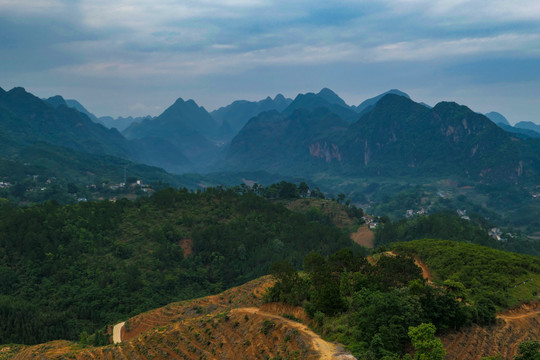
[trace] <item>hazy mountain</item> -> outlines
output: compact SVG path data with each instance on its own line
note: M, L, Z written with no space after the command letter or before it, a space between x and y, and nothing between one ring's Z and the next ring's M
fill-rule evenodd
M490 112L484 115L489 118L492 121L497 124L502 124L510 126L510 124L506 118L501 114L497 112Z
M397 89L392 89L388 91L376 96L372 98L370 98L362 102L361 104L354 108L357 113L363 114L370 110L378 101L386 95L389 94L394 94L402 96L407 98L410 99L409 95Z
M517 136L523 139L530 138L540 138L540 126L535 124L531 122L520 122L513 126L509 123L507 119L501 114L497 112L491 112L484 115L504 130Z
M235 101L229 105L213 111L209 114L219 123L222 124L221 134L228 136L233 136L246 124L248 120L262 112L274 110L281 112L292 102L292 99L286 98L282 95L278 94L273 99L269 97L259 101L253 101L241 100Z
M80 103L76 100L72 99L69 99L65 100L67 106L73 108L86 115L93 121L95 122L99 122L97 118L94 114L90 112Z
M280 113L276 111L262 113L258 116L251 119L248 123L232 141L229 148L226 166L234 169L275 171L276 172L301 174L304 169L311 169L318 161L317 156L332 156L332 149L325 145L321 138L334 135L339 136L346 130L349 124L332 112L325 108L319 107L312 111L304 109L295 110L292 114Z
M511 133L517 137L524 139L533 138L540 138L540 133L536 132L536 131L524 128L521 128L509 125L506 125L502 123L499 123L498 126L504 130L510 133Z
M108 128L115 128L121 132L123 131L131 125L135 123L139 123L143 121L149 119L153 118L149 115L142 117L133 117L129 116L127 117L123 117L113 118L109 116L104 116L97 119L96 121L102 124Z
M93 122L101 124L110 129L115 128L119 131L123 131L125 129L133 123L140 122L148 118L152 118L149 115L144 117L130 117L132 116L114 118L110 116L98 117L89 111L78 101L73 99L69 99L65 100L61 95L57 95L44 100L55 107L62 105L75 109L80 112L88 116Z
M199 107L193 100L184 101L182 98L178 98L175 103L165 110L162 114L155 118L151 119L146 119L142 122L138 124L133 124L123 131L124 135L131 139L141 138L150 136L167 138L176 136L183 132L197 133L207 136L213 136L217 134L219 126L210 115L203 107Z
M66 147L89 153L114 155L126 158L133 158L133 154L128 143L118 131L107 129L101 125L95 123L87 116L65 105L63 98L59 96L52 97L44 101L27 92L22 88L15 88L7 92L0 92L0 130L21 147L35 142L42 141L52 144Z
M323 89L319 94L309 93L303 94L299 94L288 107L282 112L288 115L292 114L295 110L301 109L313 111L319 108L326 108L346 121L353 122L359 118L358 114L352 110L345 104L345 106L339 105L345 102L329 89ZM328 100L334 101L330 103Z
M530 121L522 121L515 124L516 129L517 128L526 129L534 131L540 134L540 125L538 125Z
M333 104L339 105L346 108L349 108L349 104L348 106L343 99L338 96L335 92L328 88L324 88L316 95L326 100L328 103Z
M209 165L214 160L219 150L217 143L208 139L218 137L219 126L204 108L199 106L192 100L185 101L180 98L156 118L148 118L139 123L134 123L122 132L130 140L151 138L155 140L145 142L145 144L157 144L157 139L162 139L170 143L169 147L174 153L169 155L172 159L176 153L185 155L194 166L198 170ZM147 148L146 151L159 156L160 150ZM179 166L184 167L185 161L179 156ZM157 164L162 159L157 159L151 164ZM172 172L176 170L172 167L165 167Z
M143 137L145 138L131 140L134 147L139 150L137 153L138 159L143 163L163 168L172 173L182 173L190 170L193 168L193 164L189 161L180 148L174 145L166 139L154 137Z
M365 176L396 176L401 175L424 176L446 176L453 175L477 179L485 182L512 181L534 177L540 170L539 151L540 141L526 142L514 139L484 116L456 103L443 102L430 109L401 95L389 94L381 98L371 110L350 126L341 117L319 105L324 100L314 94L298 95L291 106L306 106L308 110L285 111L281 114L274 112L264 113L249 121L231 143L225 164L233 168L248 170L265 169L291 175L332 170L336 174L353 174ZM314 104L318 104L315 111L311 110Z

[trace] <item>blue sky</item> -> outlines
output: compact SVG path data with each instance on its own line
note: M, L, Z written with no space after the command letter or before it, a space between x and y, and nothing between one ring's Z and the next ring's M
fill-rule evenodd
M540 2L536 0L448 0L308 1L218 0L186 1L164 0L0 0L0 86L6 90L21 85L41 98L56 95L77 99L98 116L158 115L178 97L189 98L211 110L237 99L256 100L279 93L292 98L299 92L318 91L323 87L332 88L350 104L357 105L364 100L392 88L407 92L413 99L433 105L439 101L456 101L480 112L499 111L512 122L528 121L540 122Z

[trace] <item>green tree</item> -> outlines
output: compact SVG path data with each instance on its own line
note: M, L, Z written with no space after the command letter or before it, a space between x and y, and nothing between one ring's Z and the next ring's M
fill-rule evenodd
M306 182L301 182L299 185L298 189L300 196L304 198L307 197L309 191L309 187Z
M414 360L443 360L446 353L446 351L443 346L441 340L435 337L436 327L430 323L423 323L418 326L409 328L408 334L415 350Z
M536 340L532 340L523 342L519 345L519 350L518 354L512 360L540 360L540 342Z

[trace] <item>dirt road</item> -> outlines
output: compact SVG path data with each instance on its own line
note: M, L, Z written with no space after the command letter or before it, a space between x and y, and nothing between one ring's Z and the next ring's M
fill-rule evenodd
M116 324L113 328L113 343L116 344L121 342L122 341L121 336L121 331L125 324L125 322L120 322L122 323Z
M351 360L356 359L351 355L346 353L337 348L335 345L324 340L305 325L301 323L288 319L278 315L262 311L258 308L252 307L250 308L244 308L232 309L233 312L253 314L270 318L283 322L308 336L311 340L313 347L320 355L320 360Z

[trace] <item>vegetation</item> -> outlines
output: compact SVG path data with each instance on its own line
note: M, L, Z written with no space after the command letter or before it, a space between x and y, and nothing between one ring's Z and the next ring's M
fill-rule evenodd
M423 323L432 324L441 331L460 328L473 322L480 323L491 323L494 319L494 308L484 308L482 304L468 305L463 299L463 292L443 287L436 287L426 284L422 279L422 273L411 257L401 255L393 256L380 256L375 264L371 265L361 254L346 250L342 250L326 258L316 253L309 253L304 260L304 275L297 274L292 266L282 263L274 264L273 273L277 281L274 287L268 291L266 301L278 301L302 306L318 325L318 329L330 340L335 340L346 345L356 356L369 359L380 359L386 356L393 357L400 355L409 341L409 327L419 326Z
M447 213L438 213L425 216L421 216L410 219L402 219L396 222L392 222L387 218L382 220L385 222L375 230L375 246L385 246L395 242L401 242L424 238L436 238L477 244L493 248L498 249L540 256L540 241L531 241L518 234L506 234L504 241L499 241L488 235L488 231L491 226L486 220L480 217L474 217L469 220L463 219L456 215Z
M506 252L472 244L441 240L431 240L425 239L402 243L395 243L390 247L394 251L417 256L425 262L437 280L444 281L444 285L462 292L477 304L483 304L484 309L495 306L501 309L512 307L523 301L535 300L537 292L540 287L540 259L537 257ZM456 286L465 287L461 291Z
M435 329L439 332L459 329L474 323L482 325L494 324L496 309L505 309L535 298L540 285L540 259L532 256L522 255L486 248L482 246L451 241L419 240L392 244L392 253L378 253L370 264L361 254L348 250L342 250L326 258L316 253L309 253L304 260L304 274L297 273L292 266L282 262L276 264L271 268L277 283L267 293L266 300L301 305L313 319L319 331L330 340L335 340L346 345L357 357L368 359L395 359L402 355L410 339L415 350L415 359L442 359L445 353L439 340L435 338ZM415 265L414 255L423 260L433 272L434 282L427 283L422 277L421 269Z
M303 215L294 213L251 192L240 194L230 189L210 188L204 191L164 189L151 197L134 200L91 202L61 206L52 201L29 207L16 207L5 201L0 202L0 327L0 343L35 343L61 338L73 340L83 338L84 342L100 343L101 337L96 332L106 325L144 311L175 301L216 293L267 273L273 261L285 259L299 268L304 256L313 249L325 254L353 244L338 228L309 219Z

